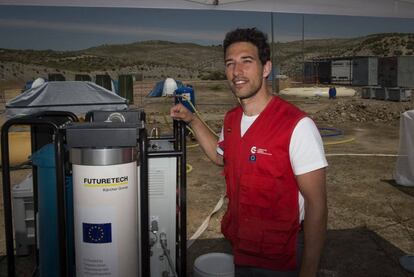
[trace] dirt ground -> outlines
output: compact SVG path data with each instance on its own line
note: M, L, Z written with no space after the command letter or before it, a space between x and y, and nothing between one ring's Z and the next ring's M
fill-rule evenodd
M343 276L414 276L402 269L399 263L400 256L414 252L414 187L403 187L396 184L392 178L399 147L399 117L402 112L413 108L413 102L393 102L363 99L358 94L352 97L338 97L335 101L324 98L287 96L283 97L308 113L316 122L319 128L328 127L341 130L343 135L336 137L324 137L325 149L329 166L327 170L327 182L329 217L328 222L328 234L320 268L319 275L336 277ZM192 235L213 209L225 190L225 182L221 174L222 168L213 165L204 155L198 147L190 147L187 152L188 160L193 169L188 175L188 238ZM237 103L225 86L195 86L197 108L208 125L219 133L225 112ZM208 228L188 250L188 273L190 277L194 259L202 254L212 252L231 252L230 246L224 239L220 231L220 221L225 209L225 204L211 219ZM149 113L158 113L151 108L155 100L143 99L144 105ZM155 116L153 120L158 124L163 122L163 118ZM352 154L368 154L362 156ZM189 141L190 145L197 142Z
M414 253L414 187L403 187L396 184L393 179L393 172L397 158L399 143L399 114L405 110L414 108L413 102L391 102L363 99L358 95L329 101L327 98L283 96L287 100L304 110L313 118L319 127L329 127L341 130L344 134L334 137L324 137L325 149L329 166L327 170L327 182L329 217L327 239L320 267L319 276L339 277L344 276L366 277L373 276L414 276L400 268L399 259L402 255ZM221 174L222 168L213 165L196 145L195 141L188 139L187 158L192 168L187 177L187 233L190 238L212 210L225 191L224 178ZM194 84L197 108L202 117L210 127L219 132L225 112L237 103L224 84ZM225 209L225 205L212 217L207 228L188 250L187 275L191 276L194 259L202 254L212 252L231 252L231 248L220 232L220 221ZM149 99L140 94L136 94L135 106L144 107L147 114L148 130L154 127L159 127L162 134L167 132L172 120L167 116L172 100L168 98ZM1 252L4 256L4 225L0 232ZM368 154L361 157L353 154ZM386 156L374 154L391 154ZM16 183L19 178L16 173Z

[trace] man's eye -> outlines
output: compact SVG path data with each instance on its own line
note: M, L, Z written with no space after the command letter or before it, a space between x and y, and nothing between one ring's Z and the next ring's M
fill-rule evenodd
M229 62L224 65L227 67L229 67L235 64L233 62Z

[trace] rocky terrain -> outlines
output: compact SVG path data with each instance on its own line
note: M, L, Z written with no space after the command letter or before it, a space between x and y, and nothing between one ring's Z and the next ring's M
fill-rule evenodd
M401 113L414 108L413 102L397 102L383 101L368 99L363 99L354 98L354 99L345 101L340 99L332 101L332 105L330 105L324 110L318 112L312 116L317 121L328 121L332 123L359 122L359 123L370 122L377 122L387 124L396 124L400 118Z

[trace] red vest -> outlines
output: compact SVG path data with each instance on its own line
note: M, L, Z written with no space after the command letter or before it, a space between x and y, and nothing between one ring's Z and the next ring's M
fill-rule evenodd
M222 232L232 243L235 264L240 265L258 267L281 271L293 270L297 268L296 256L297 236L299 229L298 186L290 163L289 152L289 145L291 136L296 123L306 115L297 108L278 97L273 98L241 139L240 132L240 124L243 112L240 106L226 113L224 124L224 140L222 146L224 150L224 170L227 187L228 207L222 221Z

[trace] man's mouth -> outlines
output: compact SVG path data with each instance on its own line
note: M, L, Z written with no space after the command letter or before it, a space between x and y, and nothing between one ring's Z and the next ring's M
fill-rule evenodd
M237 79L233 80L233 84L235 84L237 86L242 85L248 82L246 81L248 80L244 80Z

